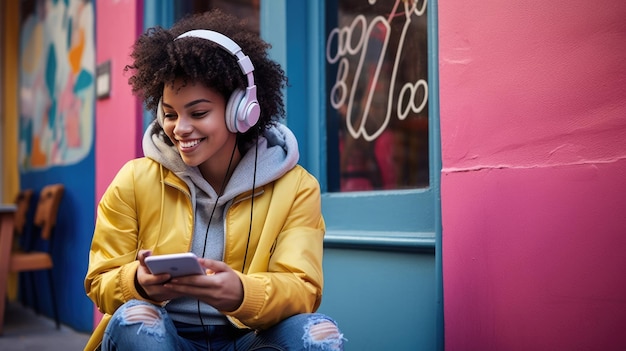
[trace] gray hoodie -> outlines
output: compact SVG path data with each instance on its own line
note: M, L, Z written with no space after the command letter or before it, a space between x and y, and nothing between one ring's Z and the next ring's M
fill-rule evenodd
M217 191L203 178L197 167L190 167L184 163L175 146L169 146L157 135L150 134L153 126L149 126L144 134L142 145L145 156L154 160L173 172L188 184L195 216L193 237L191 251L198 256L218 260L223 260L224 239L225 235L224 216L233 199L241 193L252 190L253 184L255 188L270 183L279 178L294 167L299 159L297 140L292 132L281 123L264 131L259 137L257 148L257 160L255 165L255 146L250 147L236 167L222 195L218 197ZM203 303L198 304L197 300L189 298L171 300L166 307L171 318L176 321L196 325L228 324L227 319L212 307ZM199 306L201 306L202 322L199 318Z

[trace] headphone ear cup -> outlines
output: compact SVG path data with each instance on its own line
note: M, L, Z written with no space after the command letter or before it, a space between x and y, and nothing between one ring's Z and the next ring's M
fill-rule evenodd
M162 128L163 128L163 124L164 114L162 104L162 98L159 100L156 113L157 117L157 121L161 127Z
M238 130L238 119L241 117L238 114L240 110L240 106L245 95L244 91L240 89L236 89L231 95L228 101L226 108L225 115L225 119L226 125L229 131L233 133L243 133L248 130Z

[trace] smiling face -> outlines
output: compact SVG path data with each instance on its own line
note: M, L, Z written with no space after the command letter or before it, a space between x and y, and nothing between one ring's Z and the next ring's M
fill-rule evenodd
M226 101L220 93L213 89L200 84L192 84L182 85L179 81L172 85L166 84L163 94L163 129L178 150L183 161L190 166L198 166L205 178L210 181L224 177L234 149L235 149L234 164L239 161L239 154L236 149L236 134L228 130L224 119L226 105Z

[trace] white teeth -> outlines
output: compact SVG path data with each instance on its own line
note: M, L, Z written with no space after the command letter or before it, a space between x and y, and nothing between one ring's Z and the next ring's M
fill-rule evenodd
M196 145L202 140L199 139L195 139L197 140L187 141L179 141L180 146L184 148L188 148L192 147Z

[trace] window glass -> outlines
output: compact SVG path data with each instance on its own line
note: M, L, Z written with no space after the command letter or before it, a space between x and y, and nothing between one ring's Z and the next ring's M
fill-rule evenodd
M425 188L429 186L427 47L427 29L426 0L336 0L327 7L326 61L327 69L327 129L328 189L332 192L339 192Z

